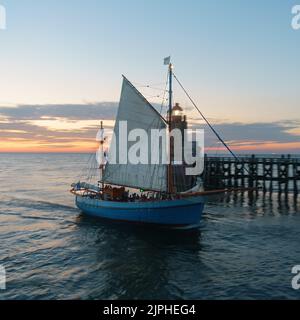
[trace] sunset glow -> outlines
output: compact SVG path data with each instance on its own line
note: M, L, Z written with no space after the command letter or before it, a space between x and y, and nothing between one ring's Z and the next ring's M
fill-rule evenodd
M299 33L291 28L291 2L283 1L272 6L261 1L243 6L217 1L176 1L171 8L172 26L168 31L168 42L165 33L165 15L170 9L168 2L155 1L145 2L116 0L114 4L103 1L77 1L72 6L61 0L58 11L56 2L47 0L28 5L27 1L2 0L7 12L7 28L0 33L0 152L93 152L97 147L95 136L102 119L110 132L113 126L121 90L122 74L126 75L151 103L159 107L163 102L166 76L166 69L162 62L164 57L171 55L174 66L174 72L182 81L199 108L233 149L243 153L267 152L286 153L300 153L299 74L300 65L299 54L300 44ZM174 100L180 103L187 115L189 123L205 129L207 150L218 150L210 132L180 88L174 80ZM251 27L242 20L246 12L252 22ZM151 19L143 19L148 12L155 12Z

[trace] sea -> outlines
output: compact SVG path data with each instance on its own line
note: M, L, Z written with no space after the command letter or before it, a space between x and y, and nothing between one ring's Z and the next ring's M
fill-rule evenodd
M0 283L0 300L64 299L220 299L300 299L300 290L296 290L292 268L300 264L300 199L294 199L293 195L280 199L275 192L271 197L260 195L251 198L241 194L210 200L205 208L202 221L198 228L191 230L176 230L100 220L85 216L75 207L73 196L69 192L71 183L76 182L91 156L86 154L4 154L0 155L0 271Z

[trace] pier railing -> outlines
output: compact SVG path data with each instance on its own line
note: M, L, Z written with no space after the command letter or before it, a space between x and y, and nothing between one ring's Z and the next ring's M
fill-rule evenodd
M253 155L251 156L244 156L237 160L232 157L214 157L207 155L205 157L205 170L203 176L204 182L206 189L212 189L224 187L249 187L251 188L260 187L263 192L275 192L288 194L292 192L296 197L300 190L300 157L283 156L279 157L262 157Z

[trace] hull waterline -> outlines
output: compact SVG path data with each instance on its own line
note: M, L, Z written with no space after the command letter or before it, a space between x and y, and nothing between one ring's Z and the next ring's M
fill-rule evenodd
M139 223L163 225L174 226L187 226L199 224L202 214L204 206L204 200L200 197L196 197L184 199L147 202L123 202L105 201L88 197L76 196L76 206L85 214L95 217L113 220Z

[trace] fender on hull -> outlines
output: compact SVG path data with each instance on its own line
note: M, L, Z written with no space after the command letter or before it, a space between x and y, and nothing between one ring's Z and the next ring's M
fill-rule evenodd
M93 199L88 197L76 196L76 206L86 214L95 217L121 221L141 223L165 225L176 226L186 226L199 224L204 206L204 201L202 197L189 198L185 199L147 202L119 202L105 201L97 199Z

